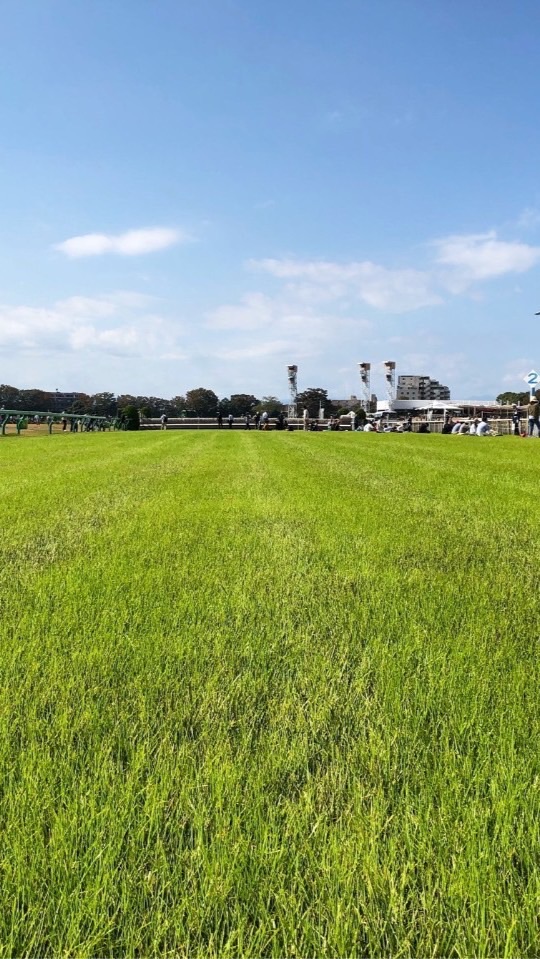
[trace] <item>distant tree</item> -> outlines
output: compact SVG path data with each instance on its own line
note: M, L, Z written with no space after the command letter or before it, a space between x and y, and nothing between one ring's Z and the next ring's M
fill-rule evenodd
M252 412L259 402L257 398L251 394L232 394L227 403L226 409L222 409L223 412L232 413L233 416L241 416L248 412Z
M110 392L101 392L94 394L91 398L92 412L96 415L107 416L111 416L115 414L117 407L117 403L115 395Z
M134 402L129 405L135 405L140 412L144 408L150 411L148 415L151 417L157 417L161 412L160 405L162 401L158 398L139 395L134 398Z
M28 410L45 411L50 408L50 395L45 391L34 389L20 391L19 396L21 404L21 408Z
M6 409L22 409L21 400L21 391L14 387L4 384L0 385L0 406Z
M139 411L137 407L133 405L127 405L119 409L119 415L122 422L128 431L135 431L140 429L140 420Z
M327 390L320 388L309 388L298 394L298 401L299 413L303 408L307 408L310 418L318 417L320 406L327 412L332 405L328 397Z
M278 416L285 406L276 396L265 396L257 403L253 410L255 412L262 412L267 411L270 417L274 417Z
M186 401L185 397L181 395L178 395L171 398L169 402L169 408L168 412L173 416L180 416L182 412L186 406Z
M162 397L151 396L147 397L138 397L139 407L141 410L143 406L150 409L149 417L157 417L164 413L173 416L178 415L175 410L171 407L171 401Z
M357 422L362 423L366 420L366 411L363 406L359 404L352 407L356 415Z
M78 393L71 407L71 412L83 414L85 413L90 414L92 411L92 398L90 395L83 393ZM51 409L50 401L49 404L45 409Z
M135 406L137 409L139 406L138 398L129 394L120 394L117 398L117 405L119 411L127 406Z
M507 391L496 396L496 401L502 405L514 404L523 405L529 402L529 391L517 392ZM537 395L538 395L540 391L536 391Z
M194 410L197 415L203 417L215 416L219 402L217 395L213 391L201 387L186 392L185 401L187 410Z

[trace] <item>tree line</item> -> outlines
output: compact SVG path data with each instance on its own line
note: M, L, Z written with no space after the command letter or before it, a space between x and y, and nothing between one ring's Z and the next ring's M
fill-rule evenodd
M164 413L171 418L186 416L212 417L221 412L224 417L230 414L236 417L266 411L272 418L288 408L277 396L264 396L259 398L252 394L240 393L221 398L211 389L199 387L168 399L164 397L123 394L117 396L111 392L101 392L93 394L79 393L69 394L69 401L64 400L65 394L37 389L19 389L13 386L0 384L0 407L6 409L36 411L55 413L61 412L113 417L120 416L127 410L135 410L148 419L158 417ZM318 416L319 409L323 408L327 416L349 411L330 399L325 389L312 387L298 393L298 409L300 414L306 407L311 418ZM497 403L525 405L529 399L529 391L514 392L507 391L496 396ZM361 417L365 414L359 402L351 407Z
M125 394L117 395L106 391L94 394L79 393L69 394L69 399L62 393L32 389L21 390L3 383L0 387L0 407L6 409L61 413L59 412L115 417L121 415L126 410L138 410L142 416L150 418L159 417L164 413L171 418L186 416L212 417L221 412L224 417L230 414L236 417L266 411L273 418L288 407L276 396L264 396L259 398L252 394L240 393L221 398L212 390L200 387L169 399L160 397ZM346 411L331 401L326 390L322 388L309 388L298 394L298 406L300 414L304 407L308 409L309 417L316 417L321 406L327 415ZM361 415L360 404L352 408Z
M509 405L514 404L521 405L525 405L529 402L530 394L528 390L520 392L507 391L498 395L495 400L502 405ZM540 396L540 391L536 390L536 395Z

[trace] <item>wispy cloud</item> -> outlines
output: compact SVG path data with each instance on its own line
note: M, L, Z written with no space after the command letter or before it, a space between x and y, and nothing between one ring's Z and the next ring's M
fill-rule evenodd
M255 336L257 342L266 342L270 334L275 342L285 337L288 345L305 348L308 343L311 351L339 331L349 330L352 325L358 332L367 330L369 323L365 319L322 310L295 298L294 291L288 287L272 296L257 292L246 293L237 304L225 304L206 314L206 326L212 330L223 331L240 336L250 335L251 341Z
M275 319L275 304L271 298L261 293L247 293L238 304L225 304L207 313L207 326L212 329L226 331L251 331L264 329L272 326Z
M518 219L516 224L519 229L528 230L533 230L540 226L540 208L532 206L534 207L528 207L523 210Z
M372 307L394 313L407 312L442 302L440 294L435 290L433 280L428 272L414 269L390 269L369 261L355 261L344 263L320 260L308 261L293 259L248 260L248 269L267 273L279 279L291 281L300 281L303 285L297 292L306 300L308 291L305 284L310 284L313 291L317 291L319 297L334 301L346 296L355 298Z
M308 302L298 298L289 284L272 295L255 292L245 294L238 303L225 304L206 314L206 325L217 337L222 336L222 342L211 355L226 363L230 370L237 364L239 373L247 362L261 369L270 362L274 366L280 357L283 364L292 362L291 357L299 359L327 356L329 349L339 349L343 342L366 335L370 325L364 318L343 313L340 309L321 309L321 304Z
M505 371L502 377L502 382L506 385L510 386L517 391L527 391L527 386L525 380L528 373L533 369L537 369L533 360L525 358L516 358L507 362Z
M0 346L7 348L14 354L18 352L27 354L92 352L120 356L159 356L165 351L172 350L181 355L178 342L181 332L177 325L154 311L155 303L152 298L136 293L120 291L108 295L93 297L76 296L56 302L51 307L15 306L0 305Z
M461 391L467 382L470 388L486 392L485 384L478 379L474 365L469 366L465 354L449 350L444 337L436 341L425 326L413 329L410 321L397 323L398 317L441 305L456 296L465 294L470 301L486 296L486 284L504 275L522 274L540 264L540 248L520 241L500 239L495 230L482 233L450 235L425 244L420 267L413 265L396 267L367 260L343 261L286 256L247 260L245 267L253 277L260 277L260 282L235 303L226 303L206 313L206 327L227 335L227 345L219 351L219 358L231 363L252 360L254 366L281 355L327 358L329 362L342 361L344 344L354 344L354 350L385 350L384 344L396 347L397 358L413 371L419 370L439 377ZM429 322L433 322L433 310L429 309Z
M335 134L345 134L352 132L365 125L367 121L372 120L374 115L373 108L367 105L355 104L341 104L332 109L327 110L319 116L317 126L326 133Z
M177 244L189 242L192 238L186 232L176 228L150 227L128 231L118 235L94 233L72 237L55 245L55 249L71 258L93 257L108 254L114 254L126 256L136 256L162 250Z
M214 355L219 358L226 360L236 360L259 359L272 356L285 355L296 348L296 344L288 340L271 340L252 344L247 346L239 346L235 348L226 348L217 351Z
M507 274L526 272L540 262L540 247L516 241L499 240L495 230L480 234L454 235L435 241L434 245L437 251L436 262L442 266L452 270L448 278L452 290L452 279L458 279L457 292L460 285L469 285L477 281L487 280Z
M246 261L249 271L267 274L282 282L288 294L298 302L319 303L360 302L376 310L392 314L402 314L441 304L451 295L467 294L471 298L480 299L483 294L480 284L505 275L525 273L540 263L540 247L517 241L500 240L495 230L483 233L452 235L431 242L426 247L433 255L425 268L393 268L367 260L342 262L323 260L303 260L295 258L270 258Z
M242 295L216 302L200 316L189 310L193 322L181 325L164 303L129 290L99 296L74 296L46 307L0 307L0 345L13 353L24 353L23 360L53 354L70 353L70 368L99 356L105 362L110 357L111 368L133 369L137 357L141 368L148 366L147 360L174 362L190 357L190 369L212 370L216 381L248 381L255 393L271 369L283 369L286 363L299 360L323 379L330 370L340 370L347 357L383 357L392 349L394 358L410 372L427 372L452 386L455 393L487 389L461 353L452 353L453 343L443 331L437 340L429 337L437 323L437 306L465 294L469 301L489 294L489 283L506 275L516 277L540 265L540 247L490 231L452 235L427 242L407 261L381 263L370 259L342 259L290 256L250 259L244 264L249 276ZM176 230L153 228L114 236L96 234L71 238L58 246L66 256L92 256L113 252L127 256L185 241L187 236ZM514 381L517 372L511 367L503 372ZM350 392L358 388L351 373ZM125 364L114 357L133 359ZM411 317L418 311L418 322Z

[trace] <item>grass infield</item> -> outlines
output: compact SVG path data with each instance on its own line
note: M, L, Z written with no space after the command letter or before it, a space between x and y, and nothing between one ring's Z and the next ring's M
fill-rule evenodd
M540 442L516 439L405 435L171 432L58 436L0 442L1 552L0 637L0 956L457 956L537 956L540 952L539 470Z

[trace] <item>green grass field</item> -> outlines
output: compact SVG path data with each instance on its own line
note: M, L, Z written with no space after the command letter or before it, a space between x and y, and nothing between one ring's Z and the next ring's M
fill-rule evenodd
M540 954L539 442L515 439L404 435L194 432L164 433L74 435L0 440L1 552L0 631L0 956L530 956Z

